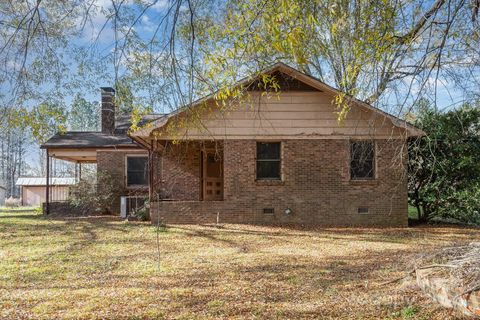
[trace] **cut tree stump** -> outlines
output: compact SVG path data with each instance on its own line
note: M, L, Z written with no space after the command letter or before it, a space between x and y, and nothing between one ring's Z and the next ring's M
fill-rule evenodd
M424 269L418 269L415 271L416 275L416 280L419 287L426 293L441 305L447 308L455 309L465 315L476 318L480 318L480 288L476 288L473 290L459 286L455 286L448 278L444 278L438 275L433 268L428 268Z

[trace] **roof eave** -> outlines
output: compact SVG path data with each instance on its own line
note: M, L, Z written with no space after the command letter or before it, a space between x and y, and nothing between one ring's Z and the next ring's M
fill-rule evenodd
M94 150L101 149L105 149L132 148L136 148L140 147L135 143L130 144L132 145L112 145L92 146L77 146L73 145L57 146L40 146L41 149L96 149Z

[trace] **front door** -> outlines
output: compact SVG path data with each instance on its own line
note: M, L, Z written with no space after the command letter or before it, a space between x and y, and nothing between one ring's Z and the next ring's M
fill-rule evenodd
M207 201L216 200L223 200L223 160L219 154L214 151L203 151L202 154L203 163L202 168L202 183L203 199Z

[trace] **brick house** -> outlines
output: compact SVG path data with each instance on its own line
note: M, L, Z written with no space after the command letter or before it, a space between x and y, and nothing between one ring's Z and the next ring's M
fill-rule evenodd
M112 89L102 88L102 133L70 133L54 136L42 146L51 156L77 162L88 161L97 162L97 171L106 171L116 177L123 188L123 195L141 192L150 199L150 216L153 223L212 223L218 221L225 223L284 224L338 226L403 226L407 225L406 143L408 138L423 135L422 131L399 119L356 99L348 98L349 112L343 121L337 121L337 108L333 101L339 92L320 81L279 62L261 74L273 75L281 91L265 93L259 86L259 79L250 78L237 83L243 92L242 97L221 103L211 95L171 114L146 116L139 131L127 135L128 118L115 117ZM112 212L119 212L120 200L112 204Z

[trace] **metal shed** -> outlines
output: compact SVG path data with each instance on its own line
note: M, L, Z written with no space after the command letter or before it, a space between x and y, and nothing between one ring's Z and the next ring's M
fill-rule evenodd
M20 186L21 190L22 206L41 206L44 201L45 203L46 195L46 177L19 177L15 185ZM54 177L49 179L50 189L50 201L65 201L68 199L69 191L69 187L75 184L75 178L71 177Z
M5 198L6 190L5 186L1 183L1 180L0 183L0 206L4 206L5 204Z

